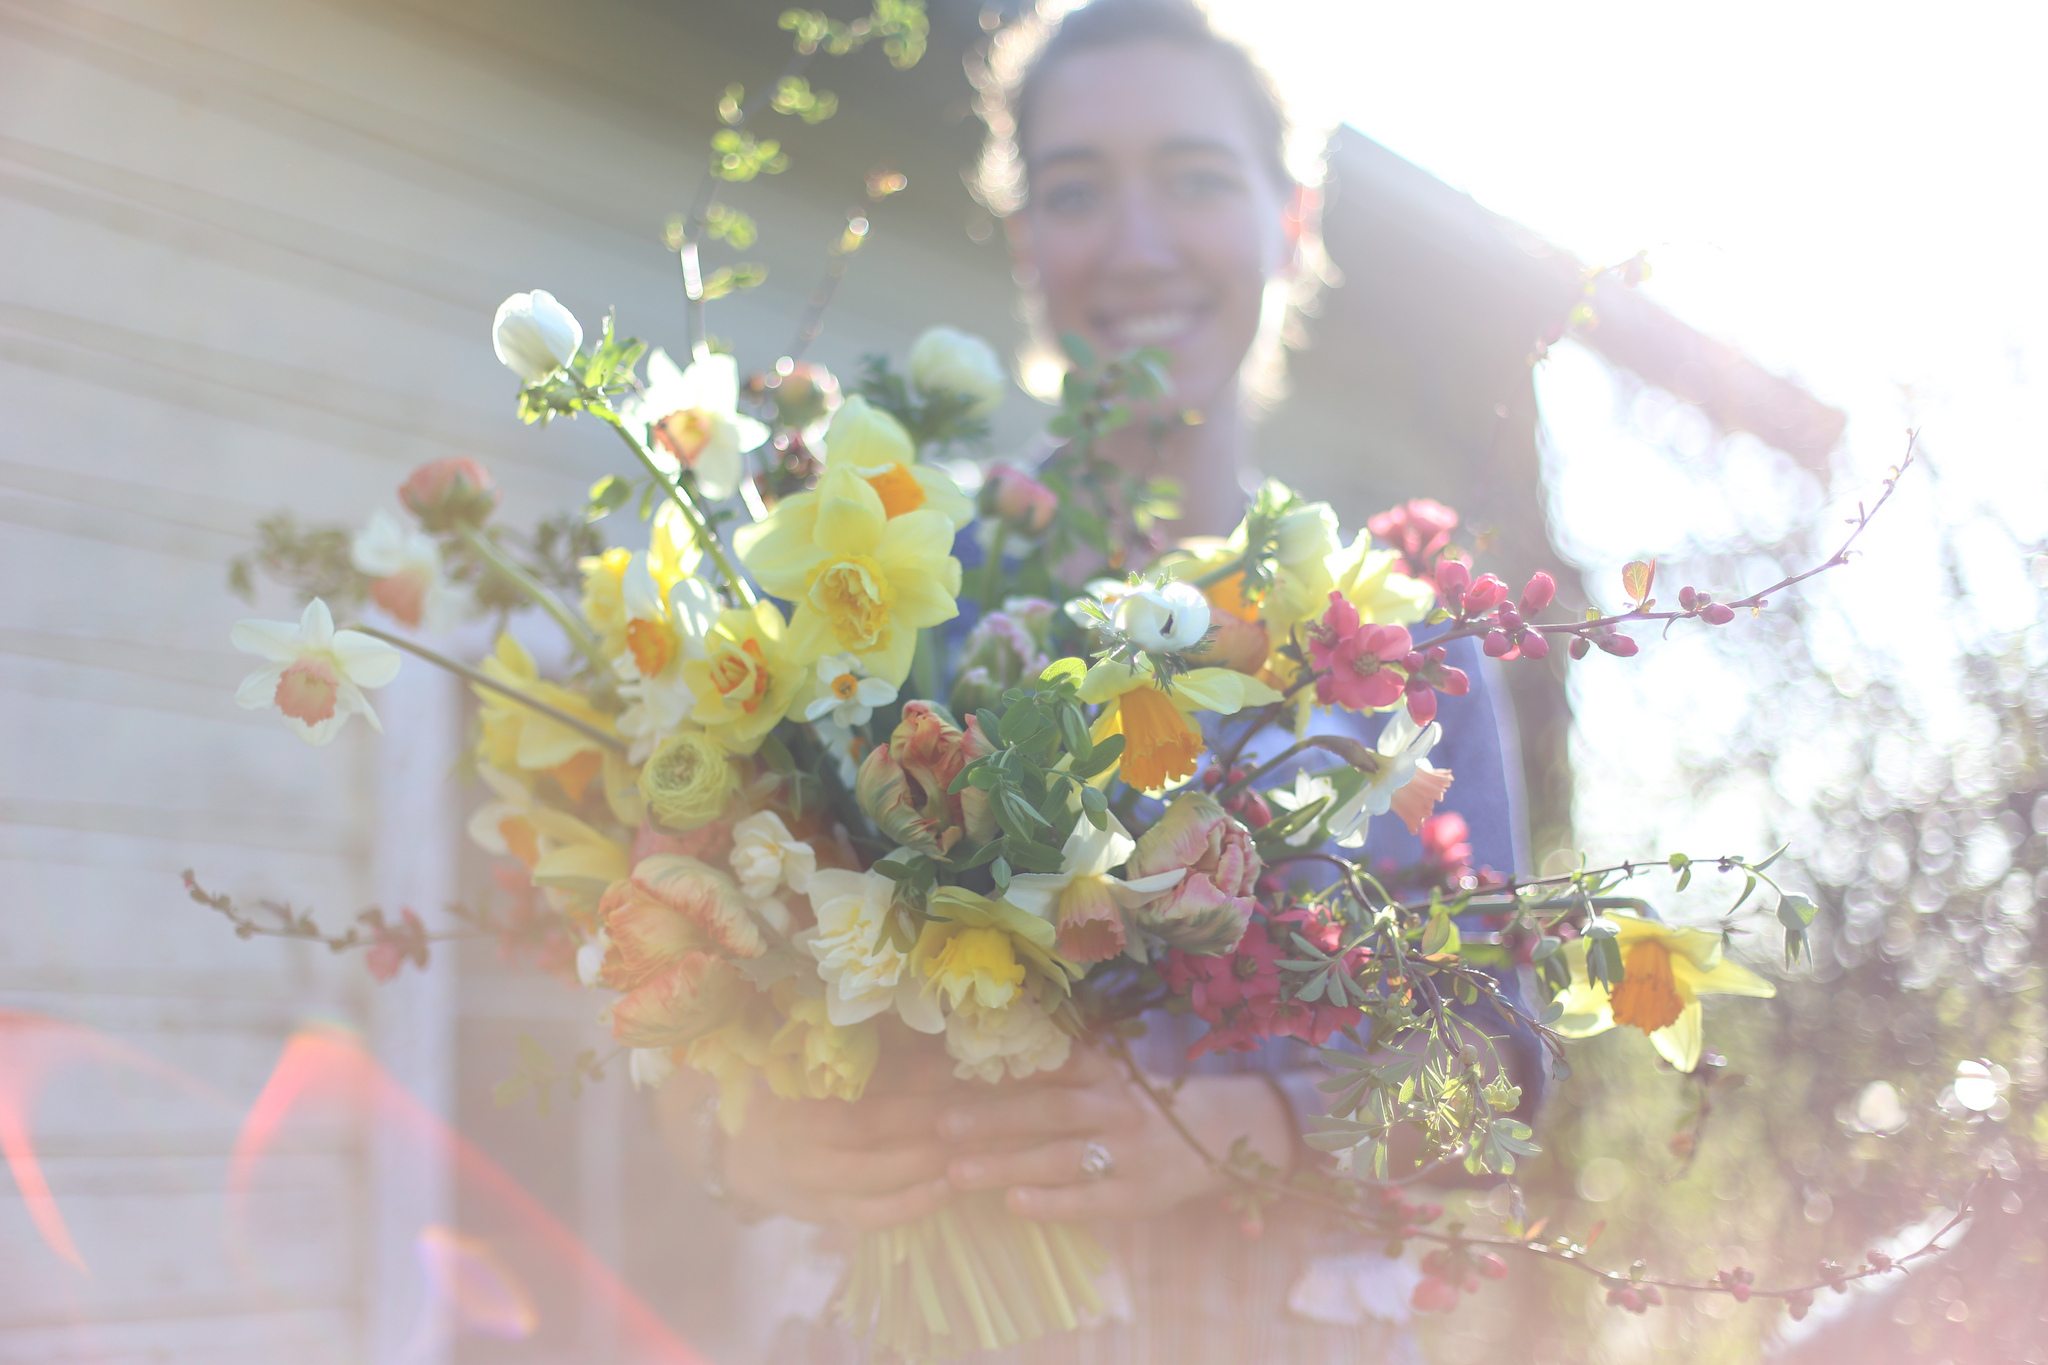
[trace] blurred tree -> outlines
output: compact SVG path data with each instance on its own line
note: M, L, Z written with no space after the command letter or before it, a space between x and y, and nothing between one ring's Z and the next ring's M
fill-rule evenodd
M1708 1041L1746 1065L1713 1058L1690 1078L1663 1069L1628 1029L1582 1045L1584 1064L1556 1090L1539 1131L1548 1151L1523 1186L1530 1215L1582 1238L1597 1233L1596 1260L1621 1267L1639 1255L1657 1272L1701 1277L1746 1264L1764 1285L1825 1277L1822 1261L1912 1251L1981 1176L1974 1219L1946 1240L1951 1250L1906 1277L1885 1277L1839 1297L1827 1292L1796 1326L1777 1307L1686 1295L1640 1319L1606 1306L1577 1279L1524 1267L1491 1302L1483 1294L1437 1333L1435 1360L1495 1360L1508 1339L1522 1361L2048 1361L2048 938L2039 907L2048 890L2048 553L2019 544L1996 508L1957 505L1930 461L1915 469L1912 502L1934 510L1936 563L1884 563L1882 575L1934 584L1934 610L1846 613L1835 593L1791 598L1712 643L1746 697L1743 725L1715 736L1711 758L1690 763L1691 812L1727 797L1756 804L1758 825L1792 846L1774 870L1821 901L1811 974L1796 970L1776 1001L1713 1014ZM1718 576L1728 582L1799 563L1811 546L1726 554ZM1976 604L1987 592L2031 603L2030 623L1990 632ZM1672 847L1687 847L1683 811L1661 832Z

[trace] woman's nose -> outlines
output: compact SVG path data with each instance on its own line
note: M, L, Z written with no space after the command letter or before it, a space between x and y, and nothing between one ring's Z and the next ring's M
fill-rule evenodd
M1156 199L1141 186L1133 186L1119 197L1105 264L1113 270L1142 273L1168 270L1177 263L1177 255L1168 219Z

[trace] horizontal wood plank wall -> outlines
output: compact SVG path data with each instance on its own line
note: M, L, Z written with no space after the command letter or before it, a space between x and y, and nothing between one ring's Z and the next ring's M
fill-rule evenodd
M0 0L0 470L0 1010L92 1029L103 1053L45 1075L30 1118L36 1151L87 1272L47 1248L20 1191L0 1180L0 1361L352 1361L449 1355L434 1333L409 1336L425 1309L410 1242L425 1206L466 1213L446 1170L405 1181L406 1152L342 1106L315 1107L281 1131L229 1227L226 1159L241 1122L294 1030L324 1019L360 1029L399 1080L444 1098L480 1143L691 1339L716 1345L721 1324L691 1317L724 1291L685 1195L632 1182L665 1179L643 1107L629 1094L582 1107L566 1124L497 1113L485 1098L523 1031L568 1049L595 1036L588 999L545 989L480 953L459 974L372 991L356 966L299 945L240 941L178 888L183 867L243 896L291 895L340 920L375 897L430 903L445 890L455 851L393 847L395 829L452 842L471 794L428 781L362 728L319 751L231 701L248 660L231 649L224 567L266 510L360 522L420 460L467 453L491 462L516 523L563 505L617 459L589 424L523 430L487 338L491 310L508 291L550 287L593 326L614 305L627 328L680 347L679 289L658 235L700 171L712 93L782 42L765 8L732 38L735 10L630 0L581 6L456 0ZM921 128L914 193L880 213L815 354L843 374L941 318L1016 341L999 250L967 240L955 140L938 154ZM890 133L853 122L798 135L795 172L747 191L770 281L712 321L749 364L765 364L787 341L842 214ZM582 1282L542 1337L604 1346L616 1339L616 1300ZM454 739L453 694L402 679L386 713ZM626 1200L674 1220L661 1236L623 1217ZM1020 400L1005 429L1035 424ZM273 593L258 614L294 611Z

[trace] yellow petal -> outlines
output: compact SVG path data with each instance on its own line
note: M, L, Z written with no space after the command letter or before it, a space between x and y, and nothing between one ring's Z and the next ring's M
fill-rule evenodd
M1724 956L1718 963L1703 968L1681 957L1673 957L1674 973L1681 991L1692 995L1721 994L1760 998L1775 997L1775 984L1750 969Z
M1202 710L1228 715L1248 706L1268 704L1281 699L1281 694L1270 686L1244 674L1224 668L1204 667L1174 677L1172 688L1175 704L1184 710Z
M819 502L814 542L818 550L829 556L865 555L871 553L881 539L888 522L881 498L866 481L849 472L828 470L818 486Z
M1676 1022L1649 1034L1650 1041L1660 1055L1679 1071L1689 1073L1698 1066L1703 1044L1702 1010L1698 1000L1687 1003Z

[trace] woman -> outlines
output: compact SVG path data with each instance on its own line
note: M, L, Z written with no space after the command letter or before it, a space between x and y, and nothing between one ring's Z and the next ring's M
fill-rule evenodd
M1252 478L1244 390L1306 248L1314 196L1288 169L1286 121L1270 87L1243 50L1212 33L1200 11L1182 0L1100 0L1068 17L1028 58L991 110L992 165L1011 172L1005 220L1020 279L1050 333L1077 333L1106 353L1157 345L1173 353L1171 411L1196 410L1199 423L1167 422L1165 407L1109 436L1101 453L1135 475L1170 474L1186 490L1177 535L1224 534L1241 518ZM1400 1264L1355 1251L1307 1218L1280 1217L1254 1242L1224 1208L1224 1184L1102 1053L1078 1047L1072 1063L1054 1075L996 1087L951 1083L939 1058L927 1072L896 1075L857 1105L762 1102L714 1175L746 1207L846 1229L884 1226L921 1217L961 1191L1000 1189L1020 1216L1094 1223L1105 1231L1122 1279L1115 1321L1006 1356L1050 1360L1394 1360L1411 1356ZM1318 1111L1311 1053L1293 1043L1187 1063L1187 1021L1160 1020L1142 1044L1142 1061L1160 1075L1188 1076L1176 1098L1180 1117L1216 1152L1243 1138L1278 1168L1315 1158L1299 1139L1305 1117ZM1444 700L1445 743L1435 758L1459 777L1448 805L1466 816L1477 863L1518 867L1511 774L1481 669L1471 696ZM859 1348L831 1322L786 1327L771 1353L774 1359L859 1359ZM1374 855L1414 852L1375 844Z

